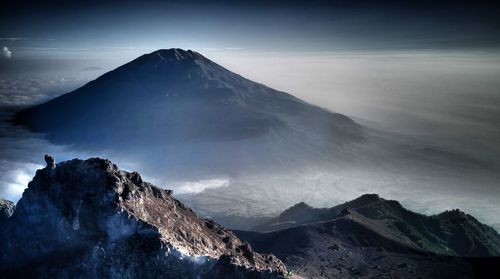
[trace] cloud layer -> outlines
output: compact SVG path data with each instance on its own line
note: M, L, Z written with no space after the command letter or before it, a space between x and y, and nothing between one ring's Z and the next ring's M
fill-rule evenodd
M390 130L414 139L431 142L438 147L445 145L475 158L498 161L498 142L500 114L500 83L496 77L500 74L500 58L495 55L445 55L433 53L407 54L375 54L321 55L286 57L284 53L266 56L241 50L241 53L223 56L223 51L212 52L209 56L237 73L254 80L291 93L308 101L337 111L383 124ZM460 208L488 223L500 223L497 213L500 200L499 177L488 170L447 174L440 168L432 172L422 170L404 160L398 161L402 167L408 164L406 173L396 167L387 171L364 170L355 165L347 171L319 170L262 177L252 176L240 178L220 176L203 179L186 177L184 181L162 181L157 169L149 169L139 160L134 160L131 166L127 158L101 153L92 154L73 150L67 146L56 146L40 137L7 123L8 114L0 118L0 196L17 201L27 182L43 164L43 154L50 153L59 161L76 157L85 158L91 155L107 157L124 169L139 171L148 182L174 189L174 193L204 193L221 199L211 205L218 208L243 208L253 214L275 212L299 201L305 201L316 206L330 206L368 192L377 192L385 197L401 200L407 206L419 212L434 213L445 209ZM81 71L90 65L103 65L93 62L86 65L78 65L71 73L57 65L48 63L36 73L27 73L25 67L6 75L4 66L0 68L0 112L6 112L4 106L29 105L74 89L99 74L97 68ZM16 63L3 62L11 68L20 64L16 57ZM434 156L446 156L445 152L433 151ZM33 61L27 64L32 70ZM53 72L47 74L49 67Z

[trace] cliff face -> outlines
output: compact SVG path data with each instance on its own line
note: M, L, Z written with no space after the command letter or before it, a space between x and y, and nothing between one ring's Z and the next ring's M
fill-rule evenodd
M120 171L111 161L94 158L87 160L73 160L61 163L56 167L39 170L26 189L13 214L2 222L1 253L1 268L4 273L10 275L18 274L53 277L116 278L164 277L171 278L241 278L245 277L266 278L280 278L287 271L282 262L274 256L255 253L248 243L242 241L231 232L212 221L199 218L195 213L171 196L171 191L158 188L142 180L139 174Z

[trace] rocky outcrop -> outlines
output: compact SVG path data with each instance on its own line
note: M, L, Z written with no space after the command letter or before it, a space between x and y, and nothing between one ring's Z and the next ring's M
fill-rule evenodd
M55 163L55 159L51 156L47 154L44 157L44 159L46 163L46 168L53 169L51 168L55 168L56 164Z
M13 213L15 208L15 204L11 201L5 200L1 198L0 199L0 225L2 225L5 220L10 217Z
M77 159L60 163L54 168L49 167L39 170L26 189L13 214L7 219L1 240L1 267L3 274L56 278L66 277L97 278L279 278L287 271L282 262L273 255L265 255L254 252L248 243L242 241L231 232L213 221L199 218L193 211L171 196L172 191L161 189L143 181L138 173L121 171L108 160L94 158L83 161Z

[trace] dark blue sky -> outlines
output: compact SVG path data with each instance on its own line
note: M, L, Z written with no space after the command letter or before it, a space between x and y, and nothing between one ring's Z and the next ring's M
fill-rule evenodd
M469 2L449 1L150 1L44 1L9 1L2 5L0 17L0 43L10 49L13 58L19 55L33 55L38 50L51 50L84 51L106 49L124 50L137 48L149 50L168 47L197 48L244 48L248 50L301 51L425 49L460 48L490 49L500 47L500 23L497 5L479 1Z

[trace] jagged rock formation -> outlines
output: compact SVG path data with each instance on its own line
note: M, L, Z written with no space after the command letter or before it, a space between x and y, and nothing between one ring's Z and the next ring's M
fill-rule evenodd
M51 156L47 154L44 157L44 159L46 163L46 167L49 168L54 168L56 166L55 161L55 159Z
M138 173L121 171L108 160L94 158L83 161L77 159L60 163L54 168L40 169L29 184L12 215L2 223L1 252L1 264L2 274L8 276L29 276L55 278L77 277L82 278L283 278L286 269L282 262L272 255L264 255L254 252L248 243L242 241L230 231L210 220L201 219L191 210L171 196L171 191L158 188L142 180Z
M15 204L11 201L5 200L1 198L0 199L0 224L4 224L2 222L12 215L12 212L13 214L15 208Z

